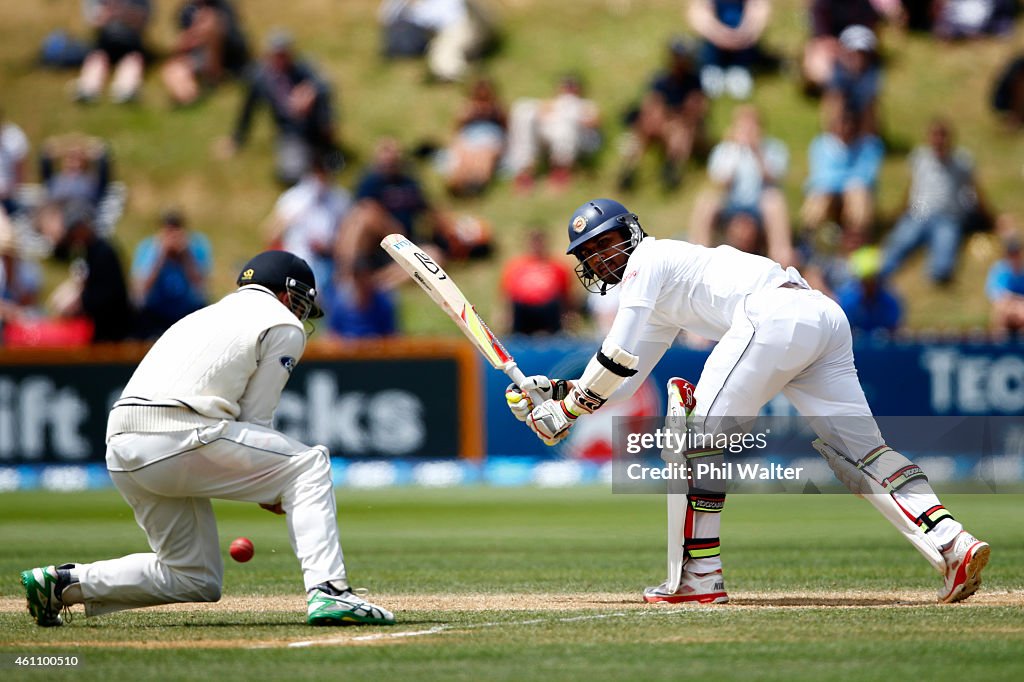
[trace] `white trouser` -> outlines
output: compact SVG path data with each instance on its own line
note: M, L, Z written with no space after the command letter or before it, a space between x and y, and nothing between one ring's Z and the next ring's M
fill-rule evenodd
M582 129L577 112L563 110L556 107L544 114L545 101L536 99L526 99L515 102L509 115L508 164L513 173L531 169L537 162L542 149L548 149L551 165L569 168L575 164L582 145Z
M748 296L736 312L732 325L709 356L695 391L696 404L695 423L707 418L706 428L713 431L729 429L757 416L762 406L781 391L822 439L857 460L884 443L866 400L855 369L850 326L839 305L817 290L777 288L759 291Z
M781 391L822 439L857 462L885 443L863 393L855 368L850 327L845 315L837 303L816 290L780 288L760 291L749 295L737 310L732 325L709 356L695 391L694 426L709 433L748 431L762 406ZM926 480L916 480L892 494L894 499L912 520L942 506ZM721 514L686 510L684 536L718 541ZM939 547L950 540L963 528L960 523L949 519L928 532ZM700 572L721 568L721 558L695 560L691 569ZM901 454L891 454L905 465L911 464Z
M252 424L224 421L212 426L186 432L147 434L121 434L110 438L106 458L113 481L133 510L138 524L146 533L152 551L79 566L79 574L87 615L173 602L217 601L221 591L223 567L215 518L209 498L282 505L293 550L301 563L306 590L329 579L348 584L336 520L336 505L331 477L329 454L323 446L310 447L273 430Z
M437 33L428 46L427 59L428 67L432 74L441 80L454 81L461 80L466 74L469 58L480 53L489 37L489 30L483 23L471 16L468 16L462 20L449 25Z

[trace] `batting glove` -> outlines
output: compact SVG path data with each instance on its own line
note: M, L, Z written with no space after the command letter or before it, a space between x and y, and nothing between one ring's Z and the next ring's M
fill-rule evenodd
M507 405L517 420L525 422L535 407L533 400L529 397L528 392L535 391L539 392L545 401L550 400L560 400L566 397L571 386L570 382L563 380L552 380L542 375L535 375L525 378L522 387L510 383L506 389L505 396Z
M549 399L533 410L526 420L527 425L546 445L553 446L565 438L578 416L567 410L564 400L557 401Z
M528 425L547 446L555 445L566 437L571 427L580 415L592 413L604 404L604 399L576 385L569 385L568 394L561 400L549 399L531 412L527 420ZM558 392L557 385L554 392Z

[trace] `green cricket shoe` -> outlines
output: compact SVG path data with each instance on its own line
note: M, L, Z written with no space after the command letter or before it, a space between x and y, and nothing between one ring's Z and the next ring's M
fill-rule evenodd
M318 586L308 600L307 617L307 624L315 626L337 626L369 624L374 625L391 625L395 623L394 615L389 611L364 600L349 590L339 591L325 585Z
M64 606L59 597L58 584L60 578L57 566L52 565L45 567L39 567L21 572L21 581L25 590L28 610L39 626L46 627L59 626L63 624L61 613Z

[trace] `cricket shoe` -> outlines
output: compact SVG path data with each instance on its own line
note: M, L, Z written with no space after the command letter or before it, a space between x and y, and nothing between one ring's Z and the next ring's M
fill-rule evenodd
M64 589L73 582L71 571L75 564L64 564L59 566L38 567L21 572L21 581L25 591L28 610L39 626L46 627L60 626L64 623L60 612L68 610L59 597Z
M940 602L953 603L966 599L975 593L981 585L981 572L989 561L990 555L990 548L989 544L979 540L966 531L961 531L942 553L947 565L943 589L939 590L938 598Z
M713 604L727 603L729 599L725 590L723 577L721 569L708 573L695 573L688 571L684 571L678 588L671 592L667 581L656 587L649 587L644 590L643 597L645 602L652 603L664 602L671 603L692 603Z
M350 625L368 624L379 625L390 625L395 623L394 615L389 611L364 600L349 589L338 590L327 584L317 585L309 597L307 612L307 624L317 626Z

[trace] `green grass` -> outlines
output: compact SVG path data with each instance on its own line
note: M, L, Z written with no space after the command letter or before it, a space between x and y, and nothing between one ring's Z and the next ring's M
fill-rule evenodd
M156 70L151 71L139 106L72 106L64 89L72 74L34 71L30 63L45 33L58 25L82 35L78 0L48 0L44 2L8 3L0 33L0 99L10 118L21 125L35 143L61 131L80 130L112 140L119 175L130 185L129 205L118 236L125 255L149 232L162 205L181 203L195 227L210 233L215 255L214 294L229 291L240 264L262 245L257 225L270 210L279 191L270 178L271 124L261 119L250 146L231 162L214 161L210 144L231 129L241 91L234 85L223 87L193 109L170 112ZM665 39L686 28L680 3L675 0L572 0L508 0L498 3L506 35L500 52L483 66L497 80L506 99L546 94L557 75L569 69L582 72L605 115L606 148L593 175L580 177L568 193L556 196L540 191L528 200L513 195L506 181L482 199L453 202L442 197L436 174L424 167L423 176L438 202L454 211L476 213L493 223L500 254L496 261L457 268L457 276L485 316L492 320L497 306L497 276L499 260L520 251L527 226L537 221L561 239L566 218L579 203L596 195L615 195L616 151L622 110L637 98L650 73L662 62ZM378 58L377 0L245 0L241 14L257 46L269 27L282 24L294 32L303 51L314 57L340 93L341 137L357 155L340 180L351 187L379 135L394 134L409 146L427 138L446 141L462 88L425 85L421 62L385 63ZM988 92L997 68L1014 49L1015 40L940 45L923 36L885 35L889 61L882 104L888 134L907 145L917 144L931 115L942 112L954 117L962 143L976 154L982 184L997 209L1024 215L1024 195L1018 191L1024 138L1002 132L987 109ZM984 324L988 315L981 282L997 250L983 238L967 248L959 280L950 290L936 291L927 286L919 260L896 280L908 300L910 327L957 327ZM791 169L785 186L792 213L798 208L806 167L806 146L818 129L817 104L800 96L789 74L764 77L758 81L754 101L766 112L769 132L786 140L791 150ZM666 195L657 187L654 158L647 160L640 189L627 200L655 236L683 236L704 172L692 167L680 192ZM806 29L803 0L778 0L766 38L767 46L791 60L797 57ZM456 333L414 290L406 290L401 303L406 329L414 333ZM880 210L888 220L897 215L908 177L901 156L887 158L880 183ZM165 49L172 41L172 18L177 2L159 2L152 43ZM723 100L712 107L712 132L716 137L724 129L734 104Z
M80 615L64 628L39 630L22 610L0 609L0 673L6 680L13 654L76 653L84 662L75 679L185 679L241 676L319 679L335 675L396 679L687 679L703 675L726 679L1014 679L1024 674L1024 599L1024 532L1016 522L1023 497L1014 495L950 495L943 502L994 548L981 598L954 606L932 605L929 599L939 580L927 565L867 504L847 496L730 496L722 534L728 584L736 605L706 608L636 607L640 589L663 578L664 500L658 496L614 495L597 488L557 490L475 488L440 490L402 489L339 492L339 515L350 575L383 605L433 595L450 595L451 608L439 603L398 610L399 623L391 628L315 630L302 625L299 570L289 549L283 521L248 504L216 503L224 552L237 534L253 538L257 556L245 565L226 560L225 604L196 610L127 612L88 620ZM68 560L91 561L146 549L126 504L112 491L69 494L13 493L0 496L0 596L8 606L21 597L17 571L42 563ZM479 608L474 602L541 593L560 595L550 609L532 603L524 609ZM267 608L238 608L239 598L271 600ZM40 673L13 669L15 679L40 677ZM297 640L321 644L298 649L282 647ZM433 630L434 634L400 637L396 633ZM357 646L357 636L379 637Z

